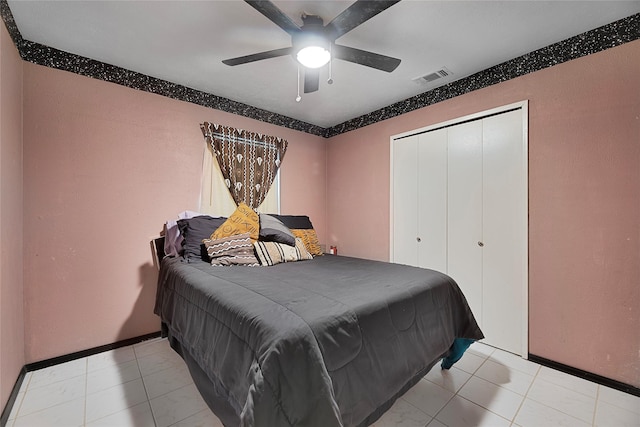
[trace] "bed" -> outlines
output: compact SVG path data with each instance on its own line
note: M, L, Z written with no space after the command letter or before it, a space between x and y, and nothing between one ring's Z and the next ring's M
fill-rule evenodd
M267 267L214 266L198 258L165 257L160 263L155 313L161 317L163 334L186 362L196 385L210 407L226 426L302 426L318 427L371 425L401 396L441 360L444 368L450 367L471 343L483 337L461 291L451 278L436 271L382 262L340 256L324 255L305 261L283 263Z

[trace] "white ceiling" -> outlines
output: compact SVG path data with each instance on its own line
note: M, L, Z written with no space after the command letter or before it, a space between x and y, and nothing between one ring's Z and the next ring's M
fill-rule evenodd
M297 104L297 67L294 59L288 56L232 67L222 64L224 59L290 46L290 36L242 0L212 1L154 1L146 0L106 1L92 0L58 1L8 0L14 19L24 39L223 97L323 127L329 127L435 88L411 80L445 67L454 73L452 77L438 80L440 86L532 51L640 12L640 1L451 1L403 0L338 39L338 43L399 58L403 61L393 73L387 73L338 60L333 61L333 85L327 85L327 67L323 69L319 91L302 95L302 101ZM324 1L276 0L275 4L301 26L301 12L320 15L326 24L350 5L352 1Z

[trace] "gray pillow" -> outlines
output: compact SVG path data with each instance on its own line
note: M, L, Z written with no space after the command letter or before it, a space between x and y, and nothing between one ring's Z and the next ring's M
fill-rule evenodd
M259 214L260 220L259 241L271 241L285 244L291 246L295 246L295 237L288 227L287 227L278 219L271 215L265 214Z
M182 255L186 258L199 258L209 262L205 246L201 240L210 238L211 234L227 220L223 217L212 217L207 215L203 215L187 219L181 219L177 221L180 232L183 237L183 251Z

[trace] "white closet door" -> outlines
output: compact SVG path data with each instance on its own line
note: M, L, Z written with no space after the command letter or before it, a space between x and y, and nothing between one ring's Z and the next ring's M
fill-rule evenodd
M484 184L483 207L484 245L483 249L484 267L482 278L484 289L482 328L487 338L487 343L520 355L523 350L522 310L527 268L525 264L527 219L526 206L526 179L525 175L522 112L518 110L483 119L483 169L482 180Z
M527 134L527 103L518 103L419 130L412 136L393 140L393 241L394 261L434 269L447 273L458 283L486 337L485 343L526 357L528 350L528 301Z
M418 180L418 236L420 240L418 244L418 266L445 272L447 268L447 136L447 129L441 129L419 135L418 152L419 163Z
M456 281L462 290L481 328L483 328L482 313L484 312L483 301L482 271L483 267L483 229L482 204L483 184L482 180L483 160L482 120L477 120L448 128L448 228L448 260L446 272Z
M393 240L393 261L397 263L418 266L417 232L418 228L418 203L417 199L418 187L418 136L413 136L394 141L393 146Z

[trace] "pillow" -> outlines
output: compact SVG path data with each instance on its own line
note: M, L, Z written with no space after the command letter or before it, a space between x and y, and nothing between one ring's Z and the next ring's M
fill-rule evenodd
M300 239L296 238L295 241L295 246L291 246L276 242L269 242L259 241L254 243L256 253L262 265L269 266L284 262L291 262L303 260L308 260L313 258L311 254L306 250L304 243Z
M165 233L164 250L165 256L178 256L182 251L183 237L178 226L177 219L187 219L199 216L205 215L205 214L192 211L184 211L179 213L176 220L170 220L165 223Z
M304 215L271 215L279 220L290 229L294 236L300 238L305 245L309 253L313 255L323 255L323 252L318 240L317 234L313 228L313 226L308 216Z
M185 258L196 257L208 261L205 249L203 245L202 240L209 237L213 232L225 222L226 218L222 217L212 217L207 215L203 215L187 219L181 219L177 221L180 232L183 238L182 247L182 254Z
M246 233L250 233L250 237L253 242L257 241L259 236L259 218L256 212L243 202L238 205L238 206L234 213L216 230L208 237L213 240L234 235Z
M264 214L259 214L260 223L259 236L259 240L264 241L269 241L281 243L291 246L295 246L295 237L289 229L279 220L272 215Z
M295 237L303 242L308 252L312 255L323 255L322 249L319 243L316 231L312 228L313 229L293 229L291 230Z
M254 254L254 248L248 232L219 239L204 239L203 242L212 265L217 266L235 265L252 266L261 266Z
M170 220L165 223L164 232L165 241L164 242L164 250L165 256L178 256L182 248L183 241L183 237L180 232L177 221L173 220Z

